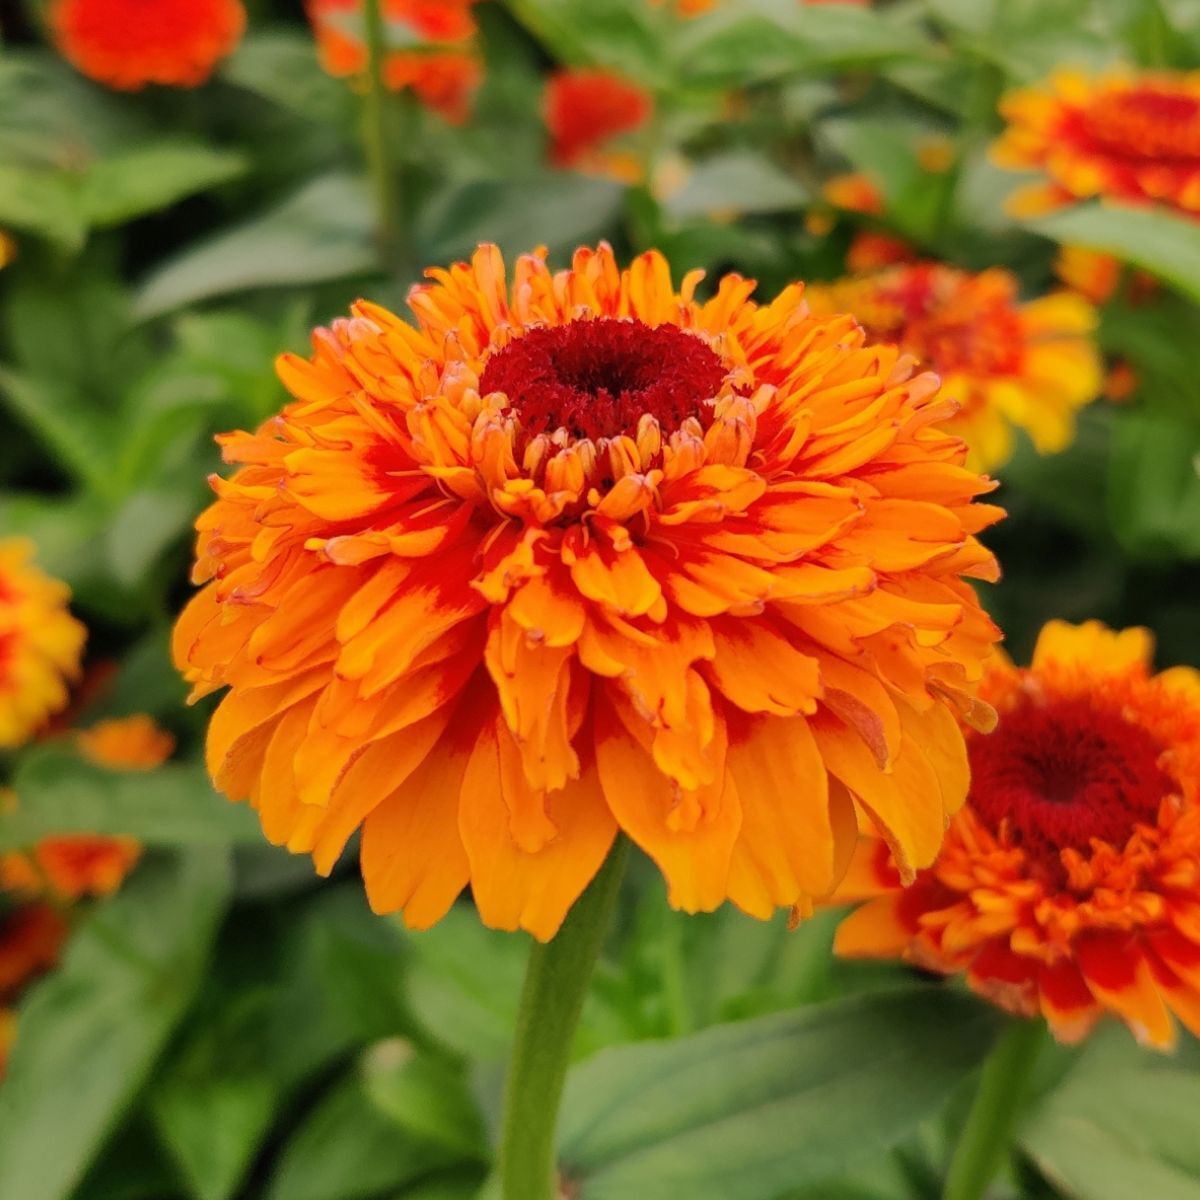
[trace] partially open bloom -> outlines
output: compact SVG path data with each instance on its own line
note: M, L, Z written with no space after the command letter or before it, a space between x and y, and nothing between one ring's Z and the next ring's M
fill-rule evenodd
M51 27L60 52L84 75L115 89L136 90L150 84L196 87L209 79L217 63L234 49L243 34L246 17L240 0L83 0L54 0L50 12Z
M423 928L439 919L467 883L486 923L550 938L622 829L661 866L676 907L707 911L728 898L758 917L831 889L855 826L852 796L887 829L906 871L930 863L965 790L965 753L954 710L988 718L970 692L997 633L962 576L995 577L994 557L974 537L1000 510L972 502L992 485L962 468L963 446L937 426L953 409L894 347L869 347L852 317L811 318L797 284L764 306L750 300L754 284L731 274L702 302L695 271L675 290L666 260L651 251L621 272L607 246L576 251L571 269L552 274L541 252L518 259L510 282L497 248L488 246L410 293L415 326L370 303L315 335L312 359L284 355L278 369L295 400L261 429L220 439L236 474L213 482L219 498L198 522L197 594L178 621L174 654L199 695L229 687L208 731L208 763L219 788L256 806L268 837L331 869L353 831L362 825L361 864L371 905Z
M1009 125L993 148L994 159L1004 167L1045 173L1046 181L1019 190L1011 199L1014 212L1031 216L1095 196L1135 204L1158 203L1192 216L1200 215L1200 72L1111 73L1093 78L1076 71L1063 70L1039 87L1017 90L1004 98L1000 108Z
M551 140L550 158L557 166L577 168L627 179L636 178L640 170L636 156L615 151L610 144L613 139L641 128L649 118L653 100L643 88L609 71L601 69L574 69L555 72L547 82L544 101L545 117Z
M840 925L835 946L841 955L905 957L928 969L965 974L971 987L1014 1013L1044 1016L1060 1041L1080 1040L1105 1011L1123 1018L1141 1040L1163 1048L1174 1040L1174 1016L1200 1035L1200 673L1184 667L1151 674L1151 636L1142 628L1113 632L1093 621L1076 627L1053 621L1042 630L1030 669L1020 670L995 657L981 693L999 710L999 726L990 737L967 734L972 773L969 803L955 818L938 862L904 890L882 840L864 838L841 894L847 899L871 898Z
M476 0L383 0L384 21L405 31L404 46L389 50L384 61L384 83L393 90L411 89L422 103L456 124L468 119L471 98L482 76L482 65L474 39L477 29L471 10ZM322 65L331 75L342 77L362 75L367 70L368 59L364 32L362 0L307 0L307 11L315 33Z
M1102 383L1100 359L1091 335L1097 321L1093 307L1080 297L1067 291L1020 304L1015 277L999 267L976 274L928 261L897 265L880 271L809 288L809 303L817 313L854 312L872 340L896 343L941 376L943 393L961 406L950 428L968 441L974 464L987 469L1003 464L1013 452L1013 426L1025 429L1041 454L1065 449L1073 437L1075 410L1096 398Z
M18 746L33 736L52 714L62 709L68 701L68 683L77 677L86 631L68 612L69 591L64 584L50 578L32 565L33 546L23 539L0 539L0 749Z

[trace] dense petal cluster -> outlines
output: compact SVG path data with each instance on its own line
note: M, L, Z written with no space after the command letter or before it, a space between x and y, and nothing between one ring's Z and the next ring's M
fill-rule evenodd
M1134 204L1159 203L1192 216L1200 215L1200 72L1111 73L1095 77L1064 69L1042 86L1012 92L1001 101L1001 112L1009 124L992 151L998 164L1017 170L1043 172L1046 181L1020 189L1011 199L1014 211L1030 216L1096 196Z
M86 631L68 612L69 592L65 585L48 577L32 565L33 545L21 539L1 539L0 544L0 749L18 746L35 734L52 714L61 710L68 701L68 683L77 677Z
M61 52L84 75L115 89L134 90L152 84L195 88L209 78L218 62L233 50L244 32L246 16L240 0L81 0L54 0L50 12L51 29Z
M1020 304L1015 277L1000 267L973 274L942 263L923 261L897 265L808 289L809 304L817 313L853 312L874 341L894 342L941 376L943 394L959 403L960 411L949 427L966 439L975 465L988 469L1003 464L1013 452L1013 427L1024 429L1042 454L1062 450L1073 438L1075 411L1098 396L1102 380L1100 358L1091 335L1096 323L1095 309L1081 297L1065 291Z
M482 77L482 64L475 40L477 28L471 9L478 0L382 0L386 24L404 31L403 48L389 49L384 62L384 84L394 91L410 89L423 104L455 123L462 123L469 115L471 99ZM368 65L361 0L307 0L307 11L314 31L322 64L331 75L342 77L363 75Z
M550 156L555 165L635 180L640 170L636 157L614 151L610 145L613 139L641 128L650 116L653 98L644 89L614 73L601 69L572 69L555 72L547 82L544 103L546 124L551 138Z
M813 318L797 284L760 306L749 281L730 274L702 301L695 271L675 290L666 260L652 251L621 271L608 247L577 250L570 269L552 273L541 253L520 257L509 278L497 248L487 246L410 293L415 326L367 302L315 337L313 358L282 357L278 371L295 400L260 430L221 438L233 477L213 480L218 499L198 522L197 594L178 620L173 653L199 696L228 687L208 730L208 764L219 788L256 806L268 837L330 869L361 825L361 864L371 905L421 927L437 921L468 882L486 923L551 937L622 829L661 866L676 907L706 911L728 898L758 917L832 888L854 835L856 801L876 816L908 872L931 862L966 787L965 749L954 711L988 719L971 692L997 634L963 576L994 579L996 562L974 535L1001 513L974 500L993 485L963 468L964 445L938 427L955 410L894 346L870 346L852 317Z
M995 734L968 737L973 775L969 803L954 819L941 856L905 890L882 840L863 839L840 896L867 901L840 925L836 947L845 956L905 957L929 970L965 974L970 987L1015 1013L1044 1016L1062 1041L1080 1040L1106 1011L1118 1015L1145 1042L1165 1048L1175 1037L1171 1014L1200 1035L1200 673L1184 667L1151 674L1151 642L1146 630L1109 631L1094 621L1078 627L1052 622L1042 631L1030 669L1019 671L997 658L981 690L1001 714Z

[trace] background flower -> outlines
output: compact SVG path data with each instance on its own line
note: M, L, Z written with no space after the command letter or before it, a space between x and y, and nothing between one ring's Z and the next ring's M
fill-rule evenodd
M1083 1038L1105 1011L1121 1016L1139 1039L1163 1049L1175 1041L1172 1013L1194 1032L1200 1028L1200 943L1195 922L1200 881L1200 674L1186 667L1150 674L1151 639L1144 629L1111 632L1095 621L1077 627L1051 621L1039 638L1030 669L1017 670L998 659L986 677L983 692L1001 713L997 732L985 738L968 734L972 773L969 805L956 817L939 861L904 891L882 841L864 840L842 894L847 899L874 897L841 923L835 947L844 955L903 956L932 971L964 972L970 987L1015 1013L1044 1016L1057 1037L1068 1042Z

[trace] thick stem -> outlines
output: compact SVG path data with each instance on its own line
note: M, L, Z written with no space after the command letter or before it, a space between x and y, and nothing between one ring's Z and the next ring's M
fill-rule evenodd
M364 0L363 12L367 53L367 76L363 104L363 141L375 199L377 228L381 258L386 269L400 272L407 268L404 217L396 164L392 158L392 144L389 134L389 113L390 97L385 84L386 35L381 0Z
M572 908L557 936L547 944L535 944L531 949L517 1022L508 1082L499 1169L504 1200L554 1200L557 1193L555 1135L559 1105L565 1081L572 1042L592 974L618 894L628 847L626 840L619 837L596 877Z
M1002 1034L985 1062L978 1087L952 1159L943 1195L944 1200L981 1200L1011 1145L1011 1140L1045 1036L1044 1024L1038 1019L1015 1019Z

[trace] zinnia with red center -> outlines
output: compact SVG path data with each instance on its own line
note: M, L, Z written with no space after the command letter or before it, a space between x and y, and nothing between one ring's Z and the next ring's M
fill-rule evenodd
M178 620L173 653L198 695L228 688L208 730L208 765L219 788L257 808L268 837L330 869L361 826L361 865L371 906L425 928L438 920L468 883L485 923L550 939L623 830L663 869L675 907L708 911L728 898L759 918L830 891L853 843L856 802L875 815L908 873L933 861L946 821L965 796L965 751L955 712L988 716L970 693L997 633L964 577L995 578L994 557L974 537L1000 510L973 501L992 485L962 468L963 445L938 427L954 410L894 347L868 345L852 317L813 318L797 285L759 306L750 281L727 275L709 300L697 299L698 272L674 288L665 259L648 252L622 272L608 248L578 250L570 269L552 274L541 253L519 258L509 281L498 250L488 246L410 293L415 326L368 302L314 337L314 357L283 356L278 371L295 400L259 430L220 438L234 476L213 481L219 499L200 519L196 580L205 585Z
M471 98L481 79L482 66L474 40L477 28L471 9L477 0L382 0L384 21L405 31L405 48L389 49L384 57L383 78L386 87L396 91L410 89L424 105L459 124L469 116ZM322 65L332 76L343 77L364 75L368 65L362 0L308 0L306 7L315 34Z
M1016 91L1003 98L1000 110L1009 125L992 150L995 160L1004 167L1045 173L1046 181L1019 190L1010 200L1014 213L1034 215L1094 197L1136 204L1160 204L1194 217L1200 213L1200 72L1113 73L1093 78L1075 71L1060 71L1042 86Z
M557 71L547 82L544 103L546 124L552 140L550 155L554 164L634 180L642 173L636 156L615 152L609 144L614 138L641 128L651 113L652 99L644 89L608 71L597 69Z
M1094 308L1079 296L1066 291L1020 303L1014 276L999 267L975 274L944 264L926 261L902 264L808 289L809 302L816 313L853 312L875 342L894 342L941 376L943 395L959 404L959 412L947 427L964 438L971 450L970 465L987 470L1001 465L1012 455L1015 427L1027 431L1039 453L1062 451L1073 439L1075 411L1098 396L1102 381L1101 361L1091 335L1097 320Z
M240 0L54 0L50 12L50 25L61 53L83 74L111 88L134 91L150 84L196 87L209 79L217 63L234 49L244 32L246 16Z
M1139 1040L1164 1049L1174 1042L1173 1015L1200 1036L1200 673L1185 667L1151 673L1151 639L1144 629L1111 632L1095 621L1076 627L1053 621L1042 630L1030 669L1019 670L996 658L981 692L999 711L999 726L991 736L968 735L972 776L969 805L955 817L938 862L904 890L882 840L864 840L840 895L848 899L871 898L840 925L835 949L844 956L905 957L930 970L964 974L970 987L1013 1013L1044 1017L1059 1041L1078 1042L1106 1012L1125 1020Z
M69 592L65 585L46 576L32 564L33 545L22 539L0 539L0 749L19 746L33 736L51 716L67 704L69 683L77 678L86 631L68 612Z

